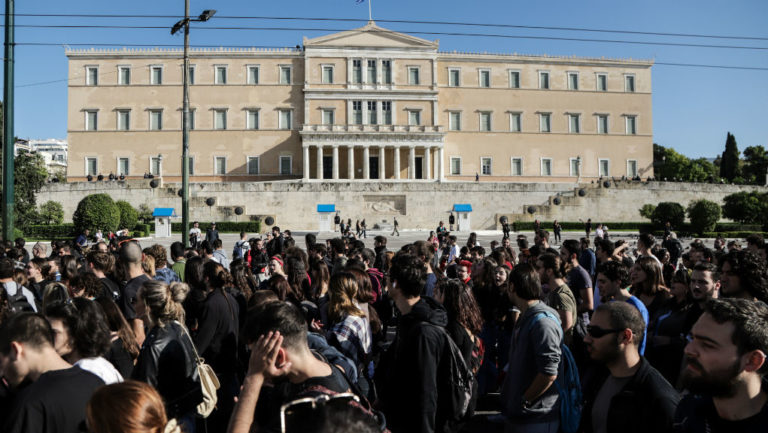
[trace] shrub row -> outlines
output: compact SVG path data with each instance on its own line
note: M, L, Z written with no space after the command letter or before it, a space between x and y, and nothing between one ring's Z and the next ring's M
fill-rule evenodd
M24 233L25 237L37 239L67 239L76 237L76 232L74 224L70 223L66 223L64 224L30 225L25 228Z
M649 229L652 227L650 223L644 222L606 222L602 223L608 226L609 230L638 230L646 227ZM512 230L517 231L532 231L534 228L534 223L529 221L514 221ZM559 222L563 230L584 230L585 225L584 222L565 222ZM552 231L553 223L552 221L541 221L541 227L549 231ZM593 221L592 226L593 232L596 227L597 223Z
M260 233L261 229L261 221L254 221L232 222L222 221L224 222L217 222L217 230L221 233L237 233L244 231L249 234ZM182 232L182 222L172 222L172 232ZM199 226L203 233L210 227L210 223L200 223ZM155 227L154 221L146 226L154 233Z

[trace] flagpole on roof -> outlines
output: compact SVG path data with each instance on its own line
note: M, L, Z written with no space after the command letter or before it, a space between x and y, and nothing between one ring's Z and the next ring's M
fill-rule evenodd
M372 9L371 11L372 5L371 7L372 0L368 0L369 8L369 21L372 21Z

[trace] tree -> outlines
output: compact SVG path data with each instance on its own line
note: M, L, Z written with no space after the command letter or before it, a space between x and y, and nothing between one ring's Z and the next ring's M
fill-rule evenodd
M768 193L760 193L755 190L750 192L740 192L729 195L724 198L723 215L727 218L739 222L747 224L764 224L768 222Z
M673 227L680 227L684 221L685 215L685 209L679 203L673 202L661 202L656 207L652 215L652 223L658 227L663 227L668 221Z
M640 215L644 218L651 219L656 208L656 206L652 204L644 204L639 210Z
M689 204L687 211L688 216L691 222L692 227L700 234L713 231L721 216L721 208L719 204L705 199L700 199Z
M73 216L73 222L77 231L81 232L86 229L93 231L100 229L104 231L116 231L120 222L120 211L118 207L108 194L100 193L102 194L92 194L85 197L79 202L76 210Z
M14 158L14 215L15 225L22 229L38 220L36 196L44 185L48 175L43 158L40 154L23 152Z
M666 148L654 143L654 164L656 168L655 172L657 179L670 181L676 179L688 182L707 182L716 179L718 176L716 166L705 158L700 158L693 160L677 152L672 148Z
M742 176L746 182L752 184L764 185L766 181L766 174L768 171L768 154L763 146L750 146L745 149L743 153L744 159L743 157Z
M38 222L42 224L51 225L55 225L62 224L64 219L64 212L61 203L53 201L47 201L40 206L38 218Z
M119 209L120 213L120 219L119 228L124 228L129 230L133 230L138 222L139 215L136 209L133 208L131 204L124 200L116 201L116 205Z
M720 168L720 177L724 178L731 181L739 175L738 171L739 159L739 152L735 138L730 132L728 132L724 150L722 154Z

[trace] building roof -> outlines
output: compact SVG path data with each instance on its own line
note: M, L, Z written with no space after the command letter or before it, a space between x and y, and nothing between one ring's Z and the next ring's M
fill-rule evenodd
M175 210L174 208L154 208L153 215L153 217L176 217Z
M306 48L347 47L367 47L390 48L426 48L432 50L437 50L438 46L438 41L431 41L380 27L373 21L369 21L365 26L355 29L331 34L311 39L304 37L303 43Z
M325 213L326 212L332 213L335 212L335 205L333 204L318 204L317 207L317 212Z
M458 212L472 212L472 208L471 204L454 204L453 209L453 211Z

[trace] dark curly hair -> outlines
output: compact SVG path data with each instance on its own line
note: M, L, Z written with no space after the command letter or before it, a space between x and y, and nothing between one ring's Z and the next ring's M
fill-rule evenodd
M748 293L751 297L759 300L768 303L768 271L764 262L760 257L748 250L731 251L722 258L719 265L721 270L724 263L728 263L732 269L729 272L739 277L740 289L744 292ZM724 297L732 294L723 294Z
M73 347L81 358L88 358L102 356L110 349L111 339L106 317L101 306L95 302L85 298L75 298L62 302L57 302L46 307L45 315L50 318L60 319L67 326L73 341Z
M444 298L443 303L450 321L455 321L469 330L473 334L477 335L481 332L483 324L480 310L471 290L460 279L444 279L435 288L437 292L442 293Z

